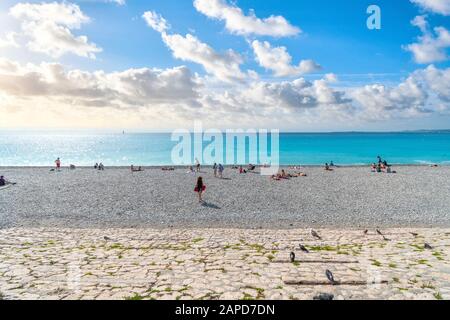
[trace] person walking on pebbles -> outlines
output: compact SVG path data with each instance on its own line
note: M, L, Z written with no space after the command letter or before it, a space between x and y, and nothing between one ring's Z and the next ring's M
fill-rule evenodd
M195 186L194 192L195 191L198 195L199 203L201 203L203 202L202 198L202 194L204 193L206 189L206 185L203 182L203 181L202 177L198 177L197 182Z

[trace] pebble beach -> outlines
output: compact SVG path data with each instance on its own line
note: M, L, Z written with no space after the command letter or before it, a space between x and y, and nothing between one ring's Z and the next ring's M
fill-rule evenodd
M224 179L214 178L212 168L203 168L201 173L188 173L185 168L162 172L161 168L147 168L142 172L131 173L130 168L107 168L102 172L91 168L63 169L58 173L47 168L2 168L1 173L16 184L0 190L0 299L133 300L158 299L176 300L195 299L270 300L275 299L292 300L331 297L335 299L428 299L433 300L450 299L450 167L398 166L396 174L372 173L368 167L345 167L329 172L319 167L307 167L300 169L308 176L275 181L258 173L239 174L238 170L226 168ZM199 203L193 189L198 176L202 176L207 186L203 204ZM333 272L336 282L331 284L325 275L327 270ZM310 232L311 226L321 235L320 239L313 237ZM289 173L300 170L284 168ZM301 244L308 252L301 250Z
M352 228L383 227L450 227L450 167L403 166L394 168L398 174L371 173L369 167L346 167L327 172L320 167L308 167L301 169L308 176L276 181L256 173L239 174L238 170L226 168L224 179L214 178L212 168L203 168L200 174L187 173L187 168L180 168L173 171L163 171L159 168L147 168L142 172L131 173L129 168L107 168L103 171L86 168L71 170L64 168L59 172L53 172L48 168L2 168L1 175L18 184L0 191L0 228L15 227L119 228L211 228L280 229L313 227ZM199 204L194 191L197 176L202 176L207 187L204 197L205 203ZM288 172L294 173L294 169L284 168Z

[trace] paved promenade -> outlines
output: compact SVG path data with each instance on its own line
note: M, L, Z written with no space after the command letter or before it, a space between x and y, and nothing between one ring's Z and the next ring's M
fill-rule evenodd
M113 229L5 229L0 231L0 299L299 299L312 299L320 293L332 293L335 299L450 299L450 229L385 229L382 236L370 229L366 236L362 230L316 230L323 240L314 239L308 230L248 230L202 229L189 230ZM330 270L336 279L333 285L326 277L326 270ZM296 253L295 263L289 261L291 251ZM299 250L300 243L304 245L310 253ZM432 249L424 248L425 243L430 244Z

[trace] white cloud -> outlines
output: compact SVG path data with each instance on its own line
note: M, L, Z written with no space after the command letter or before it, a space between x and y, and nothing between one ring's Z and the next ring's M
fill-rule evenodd
M170 26L167 22L161 15L153 11L148 11L143 14L143 17L147 23L149 27L150 27L160 33L164 32L171 28L170 27Z
M297 76L316 71L322 68L312 60L303 60L296 66L292 65L292 58L285 47L271 47L270 43L266 41L262 42L256 40L252 42L252 47L254 51L257 62L263 67L274 72L274 75L278 77L293 76Z
M16 38L17 34L14 32L9 32L3 37L4 38L0 37L0 48L14 47L18 49L19 45L16 40Z
M113 2L119 5L124 5L126 4L126 0L108 0L108 2Z
M228 4L226 0L195 0L194 5L195 9L208 17L225 21L226 27L230 32L242 35L255 35L280 37L298 35L301 31L299 28L291 25L283 16L273 16L263 19L258 18L252 10L247 16L238 6Z
M31 113L42 121L70 115L69 121L77 121L82 126L93 121L90 115L96 115L91 110L102 107L102 116L96 118L103 123L112 121L142 124L143 118L156 127L164 123L169 126L182 125L199 118L208 123L227 127L242 126L260 126L300 128L306 123L350 126L354 123L427 116L432 113L441 114L450 112L450 69L439 69L433 66L413 72L406 80L395 86L375 84L362 87L337 89L331 84L338 84L336 75L329 74L322 79L311 81L302 78L278 82L257 80L238 84L230 84L226 89L211 87L206 79L195 77L186 66L162 70L144 68L108 73L103 71L91 72L79 70L68 70L58 63L24 64L0 58L0 105L3 123L9 119L25 123ZM38 109L43 115L36 114Z
M450 15L450 0L412 0L410 1L414 3L426 10L429 11L447 16Z
M169 103L189 104L193 105L197 96L198 84L187 67L181 67L162 70L145 68L137 69L129 69L121 72L107 73L102 71L94 72L87 72L79 70L66 71L62 64L50 63L20 65L10 60L0 59L0 92L17 97L44 97L51 100L56 100L69 105L124 108L129 107L145 107Z
M434 28L434 34L429 28L426 17L422 16L417 16L412 22L413 25L418 27L422 31L422 35L418 37L418 42L405 46L405 49L413 53L416 63L425 64L444 61L448 59L448 56L446 52L447 48L450 47L450 33L445 27L438 27Z
M81 28L81 25L89 22L90 20L80 9L77 5L66 2L59 3L58 2L34 4L28 3L19 3L10 9L10 15L21 21L22 34L29 39L27 46L32 51L46 54L54 58L58 58L66 54L71 53L83 57L95 59L95 54L103 50L96 45L89 42L87 36L75 36L72 32L72 30Z
M211 47L205 43L201 42L198 38L190 34L184 36L177 34L167 34L166 31L169 27L167 21L160 15L154 12L146 12L143 16L149 26L155 30L161 33L162 39L166 45L170 48L175 58L185 61L190 61L202 65L206 72L214 76L219 80L228 82L239 81L245 79L246 75L240 70L240 66L243 62L241 56L231 49L222 54L217 52Z

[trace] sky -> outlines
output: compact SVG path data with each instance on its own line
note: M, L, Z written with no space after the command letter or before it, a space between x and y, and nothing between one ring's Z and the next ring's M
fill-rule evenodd
M22 1L0 0L0 129L113 129L141 131L162 131L193 127L194 121L202 121L204 127L223 129L232 128L279 129L283 131L386 131L432 129L450 129L450 0L340 0L293 1L258 0L112 0ZM376 5L379 10L380 29L368 29L367 22L374 12L366 12L371 5Z

